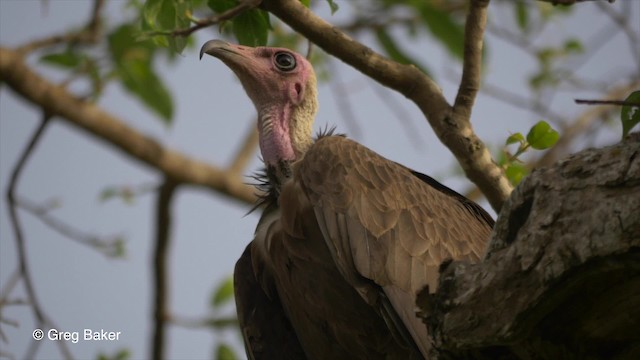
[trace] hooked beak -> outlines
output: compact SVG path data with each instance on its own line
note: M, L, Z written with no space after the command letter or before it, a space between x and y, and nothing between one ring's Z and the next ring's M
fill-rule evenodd
M201 61L204 54L210 55L224 61L236 55L245 58L249 57L243 52L246 52L247 48L243 46L231 44L225 41L216 39L207 41L200 49L200 59Z
M200 51L200 60L205 53L212 56L220 58L224 57L224 53L230 53L240 55L236 50L233 45L221 40L215 39L206 42L202 47Z
M233 44L220 40L209 40L203 45L200 51L200 60L205 53L219 59L232 69L241 80L249 74L254 72L262 66L256 60L255 49L250 47Z

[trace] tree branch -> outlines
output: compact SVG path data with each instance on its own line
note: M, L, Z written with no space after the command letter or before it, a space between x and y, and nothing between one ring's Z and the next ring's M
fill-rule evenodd
M606 105L629 106L640 106L640 102L635 102L620 100L604 100L582 99L574 99L574 100L576 104L595 105Z
M169 277L168 264L169 248L171 240L171 227L172 223L171 210L171 203L178 184L169 178L166 178L159 190L156 208L156 237L153 262L154 285L153 292L153 297L154 301L153 308L153 339L151 343L151 349L152 359L160 360L165 358L165 336L166 322L170 313L169 308L169 288L168 281Z
M15 237L16 246L18 254L18 264L21 277L24 282L28 298L36 320L36 326L46 332L47 329L56 327L52 320L47 316L43 309L37 296L28 264L28 259L25 241L17 211L17 204L15 192L21 173L50 121L51 116L44 111L41 123L32 136L17 163L11 175L6 195L9 206L9 215ZM72 356L65 342L61 341L56 343L65 359L71 359ZM34 358L35 353L40 343L39 341L34 341L28 349L26 358Z
M569 150L570 146L577 137L589 129L595 121L601 118L613 109L611 105L601 105L590 108L579 116L560 132L561 136L553 147L547 150L532 166L533 168L549 166L566 154ZM640 80L635 82L614 88L609 93L604 96L604 100L617 99L624 97L632 91L640 87Z
M43 324L47 321L40 304L34 288L27 259L25 241L17 211L17 202L15 192L16 187L23 169L26 163L43 133L49 123L50 117L44 114L41 123L32 136L17 163L11 175L6 195L9 206L9 214L12 226L14 231L19 263L20 272L24 281L27 295L30 299L36 320L37 324Z
M186 184L206 187L236 200L252 205L256 198L254 188L239 181L236 176L206 163L195 160L165 147L154 139L144 135L127 125L121 120L90 102L80 99L69 93L66 89L56 86L37 74L26 65L24 58L14 51L0 47L0 80L25 99L53 115L57 115L94 136L114 146L128 155L162 172L175 181Z
M84 28L78 31L75 31L60 35L60 34L50 36L30 42L15 49L15 51L23 55L25 55L30 52L49 46L67 43L76 44L90 44L97 43L100 35L100 25L101 27L100 15L104 4L104 0L94 0L94 5L92 11L92 15Z
M369 48L354 40L317 16L297 0L264 0L262 6L267 10L325 50L380 83L401 93L413 101L423 113L441 142L454 154L469 179L478 185L494 208L499 209L512 190L511 186L500 167L494 163L488 150L482 141L476 136L468 122L460 122L452 112L452 108L446 100L436 83L414 66L399 64L383 57Z
M249 10L258 6L262 0L242 0L234 7L220 14L209 17L195 22L195 25L188 28L180 29L169 32L153 32L149 35L167 35L175 37L181 36L182 37L187 37L194 32L230 19L245 11Z
M102 238L95 235L83 232L75 228L48 214L48 209L42 206L39 206L24 198L16 199L16 205L30 213L36 217L50 228L62 235L81 244L89 247L100 252L105 256L114 257L122 256L122 252L123 240L118 236L114 236L110 238Z
M484 34L487 18L487 11L489 0L472 0L465 24L465 36L463 68L462 78L460 84L453 108L454 114L460 116L462 121L470 121L472 108L478 91L480 87L483 41Z
M634 133L623 142L606 148L586 150L575 154L550 168L537 169L519 185L505 204L496 223L487 254L483 260L474 265L461 260L442 264L437 293L422 291L418 298L418 305L422 310L436 349L447 359L530 359L637 359L639 354L637 329L640 323L640 280L640 133Z
M539 0L537 1L551 3L554 5L573 5L577 3L584 2L599 1L613 3L616 1L614 0Z

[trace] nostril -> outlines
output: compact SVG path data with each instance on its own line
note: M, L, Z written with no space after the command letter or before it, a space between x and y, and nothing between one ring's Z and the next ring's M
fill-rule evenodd
M296 83L295 86L295 91L296 91L299 96L302 90L302 87L300 83Z

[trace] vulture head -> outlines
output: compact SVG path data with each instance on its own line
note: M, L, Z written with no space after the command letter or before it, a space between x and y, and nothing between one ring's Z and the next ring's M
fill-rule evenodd
M285 48L257 47L256 48L232 44L219 40L212 40L205 43L201 49L200 55L209 54L219 59L232 69L241 82L246 92L255 106L258 113L258 125L261 153L267 167L275 171L279 178L289 176L289 164L294 161L300 159L312 144L312 127L317 109L316 77L311 65L303 56Z

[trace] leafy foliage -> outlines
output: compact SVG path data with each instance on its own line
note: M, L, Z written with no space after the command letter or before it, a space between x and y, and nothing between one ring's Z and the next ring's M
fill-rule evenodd
M233 350L228 345L224 344L219 344L216 351L216 359L219 360L234 360L238 359Z
M143 23L143 30L158 31L171 31L188 27L190 23L189 17L191 13L191 1L181 0L147 0L144 4L142 11ZM154 36L151 38L155 44L166 47L170 47L179 53L184 49L187 44L186 39L182 37Z
M99 360L127 360L131 358L131 354L129 350L127 349L120 349L114 354L110 356L103 353L99 354L96 359Z
M621 113L621 119L623 131L622 136L623 138L627 136L633 127L640 123L640 89L630 94L625 100L625 102L632 103L636 103L638 106L626 105L622 106Z
M40 58L41 63L62 69L71 71L76 75L83 75L87 77L91 85L91 92L89 95L92 97L96 97L101 94L104 83L104 77L101 72L97 61L92 57L74 47L68 47L64 52L48 53Z
M241 13L227 22L231 24L233 33L240 44L250 46L263 46L267 44L269 32L271 28L269 14L265 11L258 9L252 9ZM219 14L224 12L238 5L238 0L209 0L207 3L210 9Z
M328 3L330 7L332 15L336 13L339 9L339 6L337 2L333 0L327 0ZM307 6L309 6L308 4Z
M519 157L525 153L531 148L538 150L542 150L550 148L557 142L559 135L557 131L552 128L546 121L538 121L529 131L526 136L520 133L515 133L509 136L505 142L505 147L514 144L518 144L516 151L512 154L505 148L503 156L498 160L505 170L506 175L512 184L516 185L528 174L528 170L523 164Z
M559 137L558 132L551 128L551 127L547 122L543 121L538 121L530 130L527 135L526 139L529 145L533 148L539 150L543 150L549 148L554 145L557 141Z
M108 44L112 60L115 67L115 76L120 78L125 89L140 99L143 103L157 114L166 124L170 124L173 116L173 101L170 92L153 68L153 61L156 49L153 43L149 41L138 41L131 35L136 33L136 29L132 25L124 24L111 33L108 37Z
M221 282L215 290L212 295L210 303L213 308L218 308L224 305L233 299L234 294L233 281L232 277L228 277L228 278Z
M441 10L434 6L430 2L419 0L412 0L411 3L420 14L424 23L430 31L434 37L446 47L450 54L459 59L463 59L464 47L464 28L462 24L456 22L452 14Z
M555 67L558 60L574 55L580 54L584 51L581 42L576 39L568 39L560 47L545 47L540 49L536 52L540 69L537 73L531 76L529 82L532 88L536 90L539 90L545 87L556 86L564 76L568 75L570 71Z
M237 329L237 319L235 315L224 317L219 314L225 310L229 310L229 305L233 305L234 294L233 279L231 276L224 279L216 285L210 297L210 306L213 311L213 315L207 321L207 326L217 331L228 329ZM218 341L215 358L218 360L236 359L238 358L233 350L229 345L222 341Z

